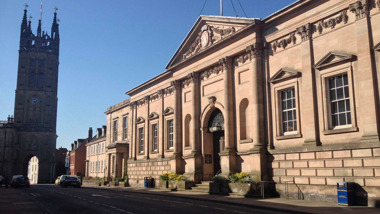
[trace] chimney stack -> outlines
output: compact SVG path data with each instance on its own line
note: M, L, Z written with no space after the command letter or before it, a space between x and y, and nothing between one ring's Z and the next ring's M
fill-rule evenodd
M72 143L71 146L71 151L74 151L74 143Z
M93 136L93 132L92 127L89 127L88 135L88 139L91 139Z
M102 131L103 135L101 136L105 136L106 134L106 126L104 124L102 127Z
M97 128L97 138L101 137L102 135L102 129L101 128Z

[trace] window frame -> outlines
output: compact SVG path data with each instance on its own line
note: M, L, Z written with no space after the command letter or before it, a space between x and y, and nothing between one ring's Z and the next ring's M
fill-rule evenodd
M322 97L322 101L323 105L322 108L323 114L323 134L326 135L343 133L350 132L358 131L356 117L355 101L355 97L353 83L353 72L352 68L351 63L346 63L329 69L319 71L320 75L320 82L321 84L320 89ZM347 79L348 83L350 108L351 120L351 124L344 125L332 127L331 108L328 80L329 78L338 76L343 74L347 74Z
M167 146L166 144L168 150L173 150L174 148L175 141L174 136L174 119L172 118L166 120L166 142ZM172 132L170 132L170 128L172 127ZM169 125L170 121L172 124L172 126ZM172 142L172 144L169 143ZM171 137L172 135L172 139Z
M275 126L276 130L276 140L280 140L298 138L302 137L302 130L300 116L300 105L299 100L300 102L299 91L299 77L295 77L281 82L272 83L273 85L272 94L274 95L272 98L274 117ZM281 92L285 90L291 89L292 87L294 90L295 101L296 115L296 120L297 130L292 132L284 132L282 126L283 122L282 113L282 105Z
M137 151L138 155L144 155L145 153L145 126L139 126L137 129L138 134L137 139L138 137L138 143L137 148L138 146L137 150L138 149ZM142 129L142 134L141 132Z
M123 116L123 140L124 140L128 138L128 115L124 115L126 116Z
M113 137L112 138L113 142L117 142L118 136L118 119L114 119L116 120L113 120L112 125L113 126L112 129L112 133Z
M155 123L151 123L151 139L150 137L151 141L151 153L158 153L159 147L159 133L158 122L153 122ZM155 132L154 127L156 127L156 131ZM154 148L154 145L156 145L156 148Z

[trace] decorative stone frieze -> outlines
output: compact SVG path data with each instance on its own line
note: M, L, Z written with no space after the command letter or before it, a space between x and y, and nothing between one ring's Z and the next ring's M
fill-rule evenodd
M251 55L249 52L244 52L244 53L234 58L234 66L237 67L238 67L244 64L248 61L251 61L252 60Z
M151 97L149 98L150 102L153 102L157 100L161 97L161 94L158 94L161 92L159 91L155 93L149 96Z
M217 75L223 73L223 70L221 65L220 65L213 67L203 72L202 71L201 78L203 80L205 80L209 78L212 74L216 74Z
M166 96L172 95L174 92L174 86L170 86L170 87L163 89L163 95Z
M306 40L310 39L313 33L313 25L309 23L307 24L297 28L296 30L297 34L301 36L302 41L306 41Z
M288 45L294 43L292 44L296 44L296 41L297 39L295 35L296 32L291 32L293 33L290 33L288 37L283 39L277 40L274 42L272 44L273 51L276 52L278 48L282 48L285 49Z
M145 96L144 98L137 101L136 100L137 106L138 107L140 107L146 104L147 101Z
M185 88L189 86L193 81L193 73L189 73L186 78L183 82L182 84L183 88Z
M349 10L354 13L355 13L356 17L357 20L363 18L368 15L369 15L369 4L368 0L360 0L356 2L349 5Z
M322 20L318 22L317 31L318 29L319 34L322 34L323 30L324 29L329 28L334 29L336 25L342 23L342 21L345 25L348 21L348 19L347 10L342 10L344 11L340 12L338 16L336 17L331 18L325 21L326 20Z
M236 31L235 27L224 28L213 26L208 25L204 25L201 29L201 30L198 34L194 42L189 46L188 51L183 54L183 59L186 59L198 53L207 47L208 47L215 43L236 32Z
M228 57L225 57L219 60L219 64L223 66L222 67L224 71L228 71L232 70L232 58L227 56Z

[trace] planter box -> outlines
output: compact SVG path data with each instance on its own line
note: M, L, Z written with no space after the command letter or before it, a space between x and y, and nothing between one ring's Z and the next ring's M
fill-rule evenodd
M180 190L191 189L192 186L194 186L194 182L192 181L178 181L177 186L177 190Z
M229 186L233 194L234 192L236 195L243 196L251 195L253 194L252 183L229 183Z
M165 189L169 187L168 183L170 183L168 181L160 180L159 181L159 188L161 188Z
M177 189L178 181L169 181L169 189L174 190L176 190Z

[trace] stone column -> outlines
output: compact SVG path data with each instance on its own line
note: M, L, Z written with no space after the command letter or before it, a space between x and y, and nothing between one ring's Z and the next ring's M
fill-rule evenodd
M158 137L159 142L158 143L158 149L161 156L159 157L164 158L165 156L165 147L164 142L165 130L164 109L164 89L162 89L157 92L159 96L161 99L161 103L159 112L161 112L159 119L158 132L159 130Z
M173 166L172 171L173 171L178 174L182 174L183 173L182 160L182 134L181 136L182 130L182 124L181 111L182 113L181 104L181 86L180 81L176 80L177 81L172 81L172 85L174 88L174 125L174 146L173 161L171 165Z
M200 94L199 92L200 88L199 77L199 73L193 72L192 74L191 72L192 80L192 123L193 127L192 132L193 132L192 141L192 154L200 154L201 149L200 146L200 98Z
M136 102L133 102L132 104L133 112L132 119L133 117L133 122L132 126L134 131L132 132L132 136L131 136L133 143L134 156L134 160L137 160L137 126L136 122L137 118L137 106Z
M150 129L149 125L149 121L150 103L150 97L148 96L146 96L144 101L145 101L146 108L146 112L145 129L145 146L144 151L145 149L145 154L144 159L149 159L149 153L150 149L149 140L150 135L149 133Z
M249 53L252 60L251 62L252 76L251 80L253 85L252 90L252 138L253 142L251 150L259 150L263 147L265 143L263 138L263 134L265 130L263 121L264 121L263 107L262 80L262 65L261 67L262 59L262 46L260 43L256 43L256 44L248 46L245 50Z
M112 168L111 161L111 154L108 154L108 161L107 166L108 164L107 180L109 181L111 176L111 166Z
M232 80L233 82L232 71L232 58L228 57L219 60L220 64L221 64L223 69L224 87L224 104L225 108L224 115L224 126L225 144L225 148L226 150L230 150L234 148L234 122L233 101L233 85Z
M313 44L312 35L313 32L312 25L309 23L296 29L296 32L301 36L302 42L300 45L301 49L302 65L302 70L307 72L302 72L302 81L311 84L301 84L300 91L299 93L303 95L303 99L300 103L301 113L301 117L304 124L302 131L305 139L305 145L316 146L320 146L319 127L319 120L317 104L317 91L316 89L317 85L316 81L314 63L315 65Z
M174 118L173 122L174 128L174 146L173 144L174 154L176 156L180 156L181 154L181 128L181 85L179 81L177 80L172 82L172 86L174 87Z
M235 173L237 165L236 160L235 135L235 125L234 116L235 118L233 102L234 97L233 78L232 62L232 58L228 57L224 58L219 60L220 64L222 65L224 82L224 108L225 106L224 115L224 140L225 138L224 145L224 150L220 152L221 170L222 174L226 176L230 173Z
M369 9L370 8L369 1L365 0L361 0L349 5L349 8L351 12L355 13L356 17L357 59L358 57L357 68L354 72L358 72L357 90L361 93L358 99L359 106L358 111L358 117L360 120L360 128L363 134L361 141L379 141L378 125L379 115L379 111L376 100L378 99L378 85L376 84L375 73L375 65L372 47L373 47L372 37L370 37L370 33L371 29L369 28L370 24Z

